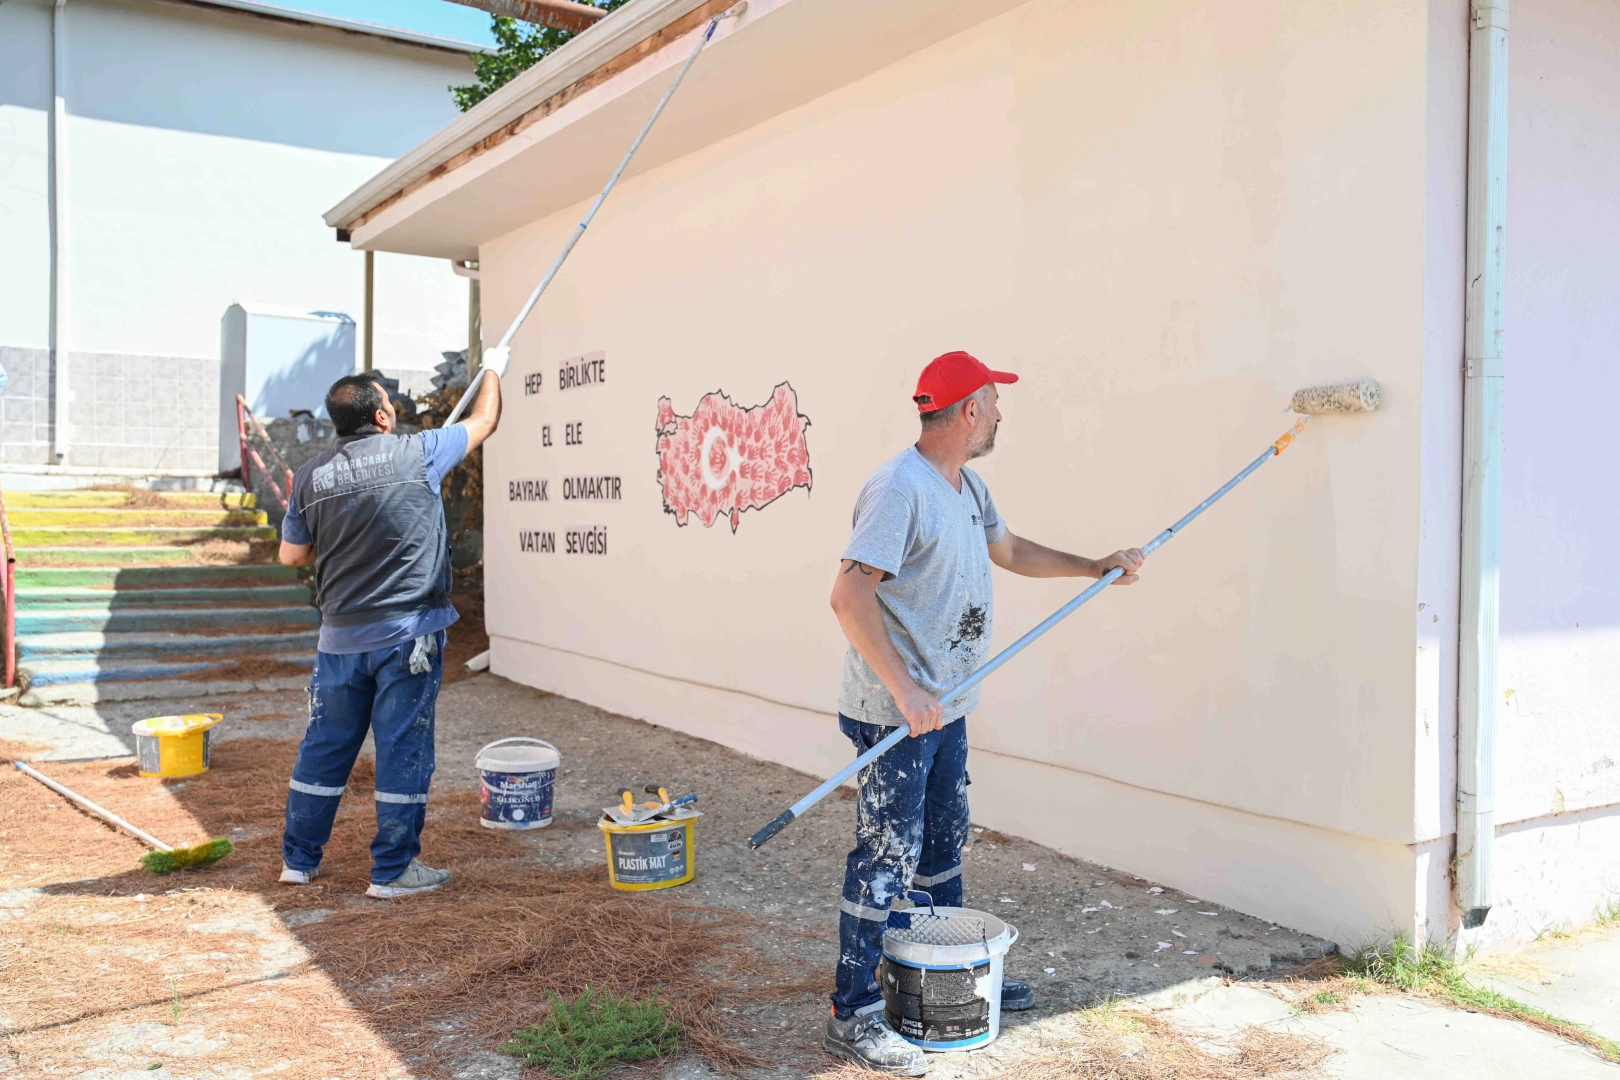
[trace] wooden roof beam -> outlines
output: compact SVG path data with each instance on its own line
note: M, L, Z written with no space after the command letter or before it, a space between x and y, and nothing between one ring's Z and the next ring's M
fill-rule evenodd
M499 15L538 25L569 32L579 32L593 25L607 14L606 10L569 0L452 0L457 3Z

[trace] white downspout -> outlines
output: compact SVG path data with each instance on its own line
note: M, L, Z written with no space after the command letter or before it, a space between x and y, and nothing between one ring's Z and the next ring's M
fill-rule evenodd
M1456 898L1466 929L1482 925L1493 902L1492 873L1494 841L1495 751L1498 698L1497 654L1499 619L1500 467L1504 352L1503 335L1507 138L1508 0L1474 0L1472 7L1468 140L1463 487L1460 596Z
M67 155L65 93L66 71L66 0L55 0L52 24L52 67L53 97L50 130L51 146L50 171L51 289L50 337L52 368L52 463L67 464L70 445L69 332L70 315L68 273Z

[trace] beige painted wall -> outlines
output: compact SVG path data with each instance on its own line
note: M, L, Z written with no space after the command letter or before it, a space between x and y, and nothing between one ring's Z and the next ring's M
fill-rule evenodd
M1259 453L1283 428L1287 394L1299 385L1367 374L1384 382L1386 406L1375 418L1327 420L1153 559L1142 585L1104 595L992 680L973 719L975 817L1351 944L1413 923L1420 893L1414 703L1425 334L1428 14L1405 2L1094 4L1041 0L622 187L515 344L506 418L487 455L488 616L496 671L824 774L850 757L832 721L842 640L825 600L857 490L874 468L915 437L910 387L928 357L958 347L1025 375L1004 397L1001 445L981 469L1015 532L1093 555L1145 541ZM716 388L751 407L787 380L808 418L813 486L743 515L739 529L678 525L662 510L654 452L657 399L685 413ZM503 327L577 218L574 208L483 246L485 325ZM1078 589L999 576L995 642L1003 645ZM608 556L520 553L517 531L606 525ZM622 475L622 504L563 504L555 489L570 474ZM600 349L607 355L605 384L557 393L557 362ZM552 503L502 502L512 478L550 478ZM564 445L565 424L584 423L582 445ZM525 396L521 377L538 370L545 388Z

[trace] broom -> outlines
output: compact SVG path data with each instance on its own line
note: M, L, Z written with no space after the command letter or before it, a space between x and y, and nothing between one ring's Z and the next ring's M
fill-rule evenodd
M161 841L100 806L47 777L23 762L14 760L15 767L98 817L138 838L156 849L145 854L140 861L143 868L153 873L163 874L184 868L206 866L222 859L234 852L234 844L227 838L217 838L197 845L175 848Z

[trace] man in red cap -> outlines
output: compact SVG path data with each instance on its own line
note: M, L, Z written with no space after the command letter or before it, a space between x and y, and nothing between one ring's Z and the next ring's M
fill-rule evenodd
M886 1005L877 970L891 901L913 887L923 889L938 906L962 906L961 850L969 830L966 717L978 704L978 690L939 698L987 660L992 623L991 564L1027 577L1100 577L1116 566L1126 570L1118 584L1134 583L1145 558L1137 548L1095 559L1053 550L1009 532L982 479L965 464L992 451L999 421L997 384L1016 383L1017 375L992 370L964 351L939 356L923 369L914 397L923 427L918 441L882 466L865 485L855 506L854 525L830 603L849 642L839 698L840 728L863 753L904 723L912 736L860 772L856 846L848 857L840 920L841 952L824 1046L829 1052L868 1067L916 1077L926 1072L922 1052L892 1027L903 1013ZM920 1040L973 1038L976 1024L988 1029L988 1000L981 1017L958 1017L949 1036L921 1031L915 1017L906 1017L907 1034ZM1035 1001L1029 984L1009 979L1002 984L1002 1008L1028 1009Z

